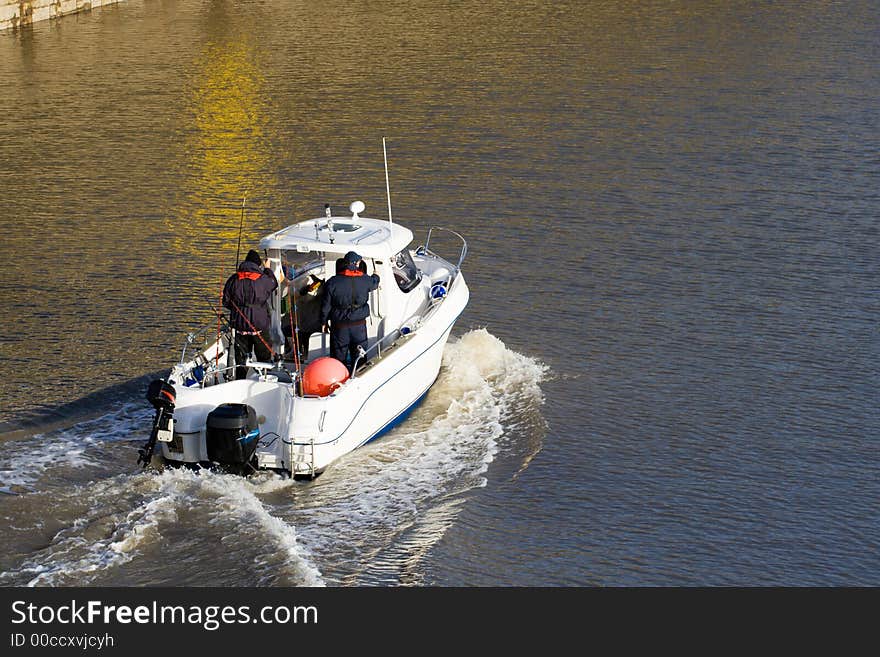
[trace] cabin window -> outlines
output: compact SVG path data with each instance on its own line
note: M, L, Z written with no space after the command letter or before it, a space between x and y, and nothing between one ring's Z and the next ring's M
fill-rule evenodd
M408 250L404 249L391 258L391 263L394 277L400 289L404 292L408 292L415 288L421 280L421 273L415 264Z
M281 251L281 256L285 279L284 284L278 287L281 299L281 315L288 313L288 298L289 290L292 284L298 295L307 294L307 287L317 282L315 278L305 275L309 272L317 272L324 264L323 254L318 252L301 252L291 249Z
M295 250L284 250L282 253L282 263L285 268L285 277L288 273L288 268L293 268L296 278L305 272L323 265L323 255L315 252L311 252L302 253Z

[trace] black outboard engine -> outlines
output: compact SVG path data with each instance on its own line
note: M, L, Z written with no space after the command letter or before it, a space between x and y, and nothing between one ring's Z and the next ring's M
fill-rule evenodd
M153 425L150 437L143 447L139 449L139 457L137 462L145 468L151 460L155 445L157 440L170 441L173 433L173 415L176 398L176 389L170 384L160 378L150 383L146 397L155 410Z
M260 434L255 410L249 405L238 403L223 403L208 414L206 425L206 442L208 458L218 463L227 471L244 474L253 456L259 441Z

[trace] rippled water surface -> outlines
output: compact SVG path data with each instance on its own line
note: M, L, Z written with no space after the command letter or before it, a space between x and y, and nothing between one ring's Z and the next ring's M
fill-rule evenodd
M0 584L477 585L880 584L880 463L878 459L880 123L880 7L877 3L631 2L393 4L132 0L112 7L0 34L0 299L0 491ZM150 414L142 399L144 381L176 360L185 332L203 325L234 262L242 195L248 194L243 245L289 223L362 199L370 216L386 217L380 138L387 135L395 216L422 240L430 225L441 224L467 235L470 251L464 270L473 296L447 348L439 381L416 413L387 437L346 457L313 483L293 482L267 475L245 480L183 471L135 472L136 445L146 439Z

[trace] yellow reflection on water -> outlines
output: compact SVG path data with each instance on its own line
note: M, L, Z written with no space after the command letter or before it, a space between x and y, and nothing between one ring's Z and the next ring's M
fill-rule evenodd
M266 82L253 47L246 36L238 34L236 40L226 39L206 44L194 63L191 109L192 125L186 132L184 178L181 183L176 212L167 221L181 224L187 229L183 232L173 230L179 252L199 251L206 243L219 245L218 253L233 252L238 238L242 198L247 194L250 200L247 205L247 225L262 224L262 211L252 200L270 179L270 148L266 127L268 112L265 91Z

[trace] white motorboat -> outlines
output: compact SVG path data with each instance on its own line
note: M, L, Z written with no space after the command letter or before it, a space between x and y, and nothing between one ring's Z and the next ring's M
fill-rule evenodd
M424 245L412 250L413 232L398 223L362 217L364 203L351 203L351 216L333 216L328 206L323 217L298 223L263 237L259 245L280 282L269 303L273 324L266 337L276 355L274 362L247 361L248 378L236 380L232 330L217 325L204 329L201 339L190 333L180 360L165 379L152 382L147 396L157 410L150 441L140 452L145 463L152 458L157 440L166 463L223 467L241 473L264 468L303 477L314 477L343 455L382 435L401 421L421 401L438 376L444 346L454 324L469 300L469 291L460 269L468 246L459 233L437 226L430 228ZM382 283L370 294L367 350L346 366L329 357L329 335L320 331L318 312L322 282L336 273L337 260L350 250L362 255L368 274L379 274ZM446 260L432 250L438 241L447 244L455 238L458 260Z

